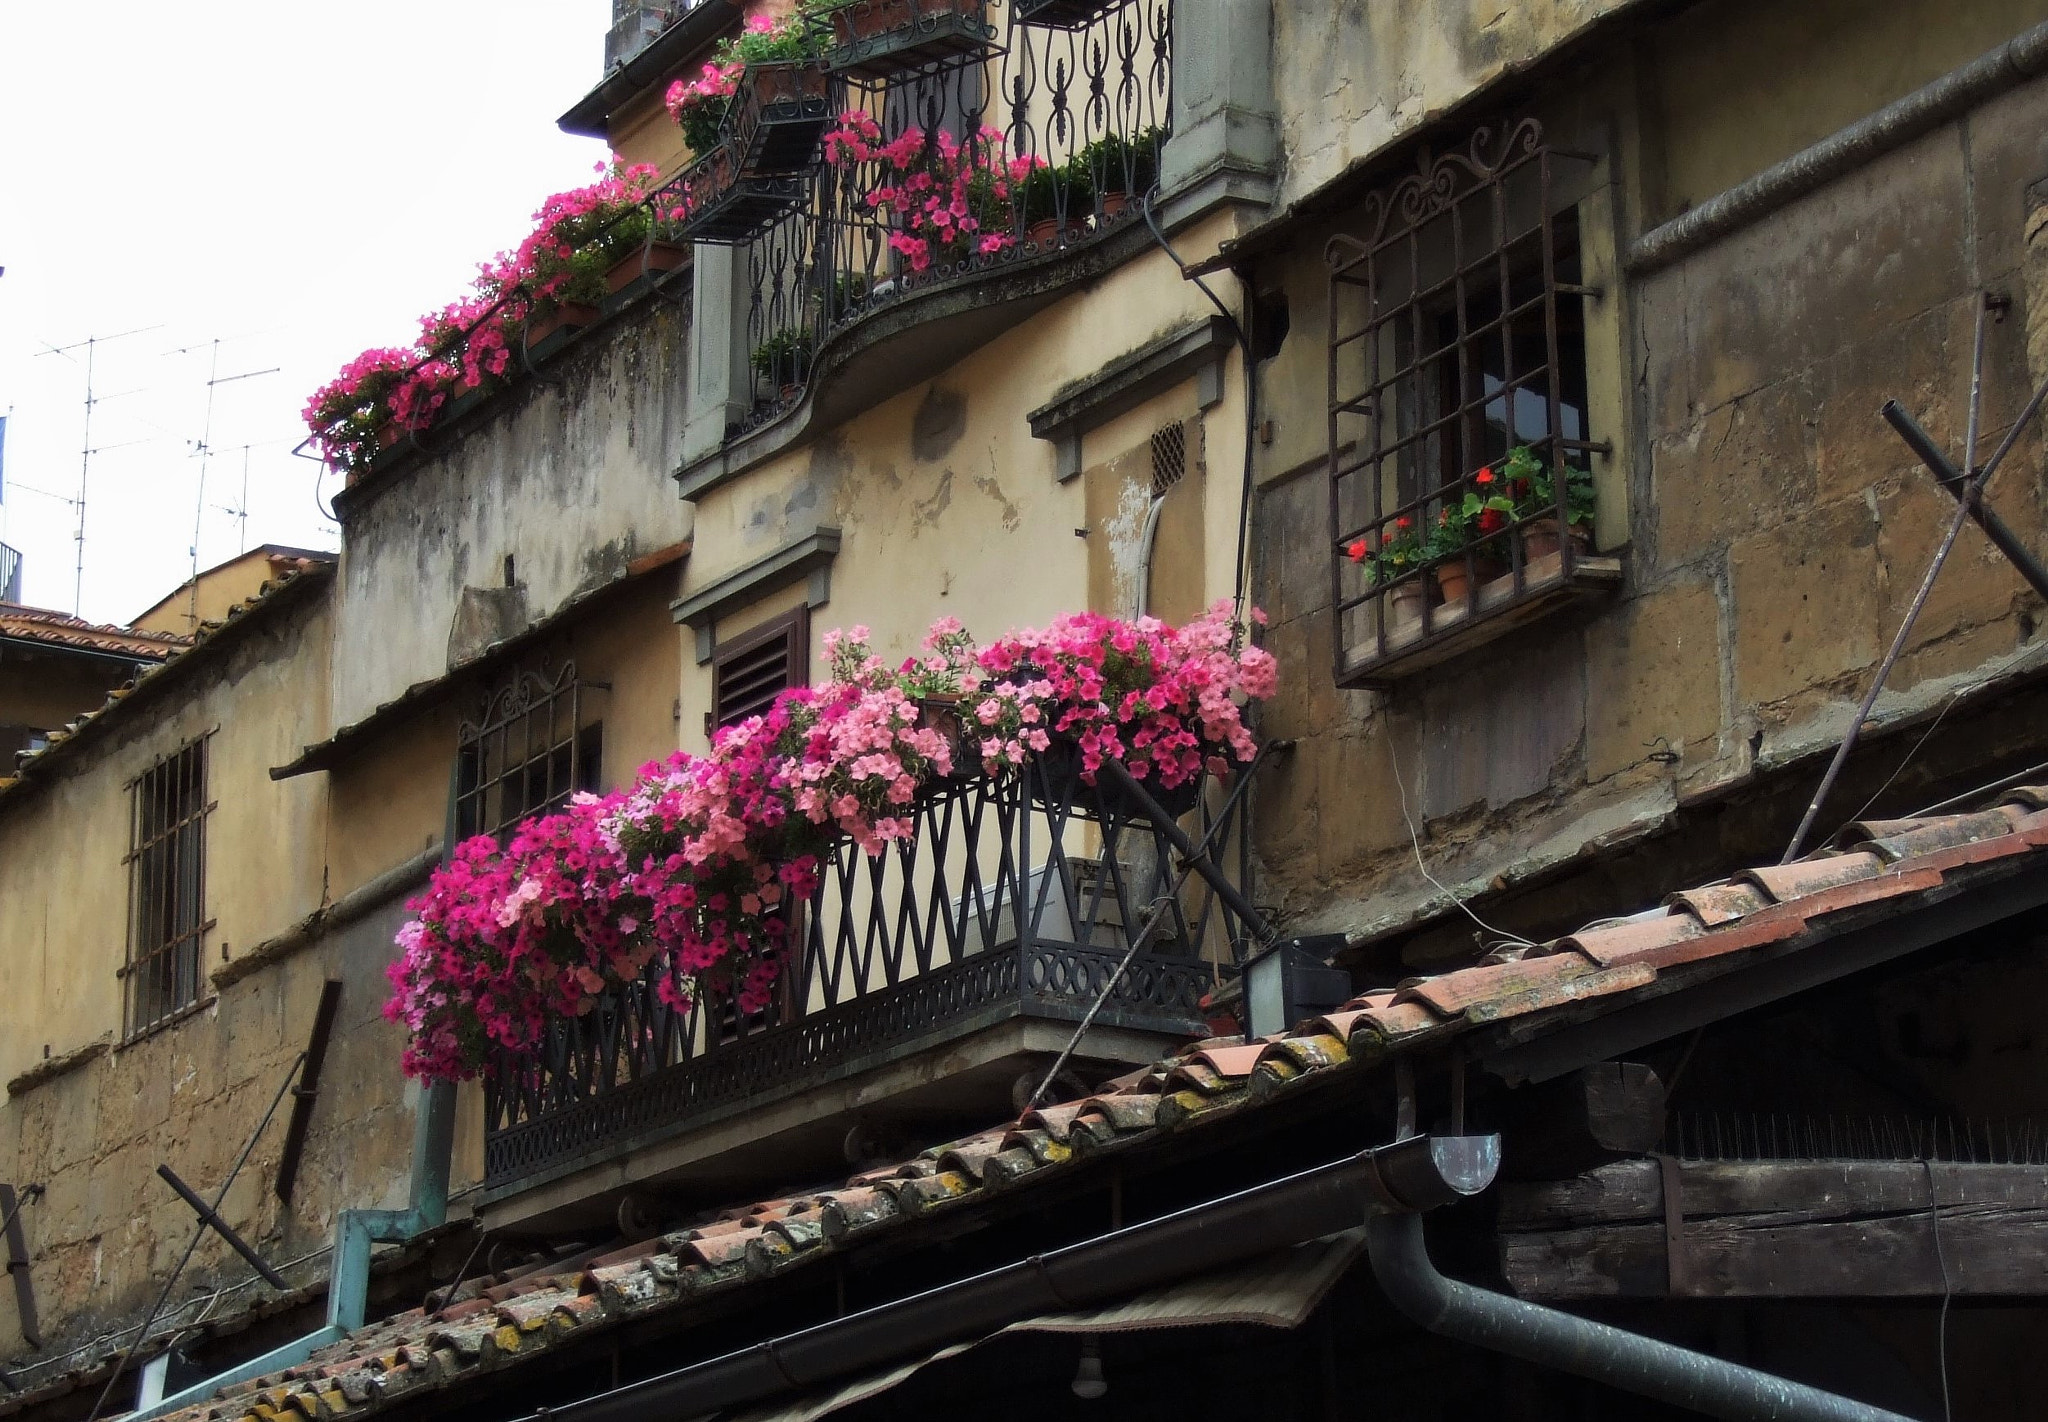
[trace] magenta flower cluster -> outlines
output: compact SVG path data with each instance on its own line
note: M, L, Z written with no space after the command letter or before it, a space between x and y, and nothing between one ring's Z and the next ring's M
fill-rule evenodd
M786 690L767 713L721 731L705 757L680 753L642 768L632 786L605 796L581 795L563 811L523 823L505 845L486 835L464 842L410 907L416 916L401 929L385 1015L408 1029L405 1071L430 1080L473 1076L496 1051L531 1057L553 1017L589 1014L608 992L652 973L659 998L680 1011L708 991L751 1013L766 1007L791 955L791 906L810 897L842 836L872 856L914 836L919 794L978 760L984 774L1008 774L1059 740L1078 746L1086 781L1111 757L1166 789L1253 757L1242 702L1271 695L1276 673L1271 655L1246 645L1225 601L1185 628L1081 614L977 648L956 620L934 623L919 655L891 668L870 653L866 628L825 636L833 676L819 687Z
M1002 133L986 126L964 141L941 129L929 134L913 125L893 141L883 142L880 122L864 110L847 110L823 139L828 160L846 169L868 164L874 181L862 193L866 205L892 222L888 242L916 273L927 270L934 262L958 262L970 256L990 257L1017 245L1011 227L1011 189L1045 161L1036 157L1009 157Z
M411 347L370 349L354 359L309 399L302 413L317 449L330 466L353 476L373 462L381 443L396 433L427 429L453 397L507 381L526 323L568 301L592 299L602 291L601 272L645 241L656 215L643 209L657 175L652 165L599 164L597 182L549 197L534 215L534 228L517 248L483 264L469 294L421 320L419 338Z

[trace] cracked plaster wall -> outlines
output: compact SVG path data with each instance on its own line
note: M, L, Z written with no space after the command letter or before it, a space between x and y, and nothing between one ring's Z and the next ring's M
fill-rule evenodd
M687 312L657 299L625 316L591 344L544 366L545 381L526 381L498 395L486 420L406 470L347 519L338 591L334 724L347 725L417 683L550 615L580 594L618 575L636 558L690 536L690 507L678 500L670 477L680 456L686 389ZM514 559L513 578L505 579L506 558Z

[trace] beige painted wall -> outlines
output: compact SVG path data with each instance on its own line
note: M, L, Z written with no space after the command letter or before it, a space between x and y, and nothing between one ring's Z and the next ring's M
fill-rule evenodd
M1163 256L1149 253L1019 325L958 363L946 376L913 387L704 496L696 505L695 545L683 590L699 589L822 526L842 529L843 544L831 572L831 602L812 613L814 660L823 629L866 624L878 654L893 660L911 653L933 619L952 614L984 639L1091 605L1091 563L1118 559L1109 546L1135 544L1141 527L1129 519L1097 526L1089 491L1140 466L1149 485L1145 448L1153 431L1174 417L1197 418L1202 428L1191 445L1207 449L1206 477L1192 478L1163 529L1157 557L1179 570L1161 586L1177 607L1229 593L1234 552L1243 422L1242 379L1235 351L1226 360L1223 401L1198 415L1192 378L1087 434L1083 442L1084 475L1063 485L1056 480L1053 445L1030 435L1027 415L1065 386L1161 336L1207 316L1213 309ZM702 746L702 712L710 703L710 668L697 665L687 639L682 668L683 744ZM801 600L794 589L733 612L717 629L732 636ZM1184 254L1211 250L1228 228L1221 218L1186 235ZM1184 576L1190 566L1202 569L1199 591ZM1199 515L1179 513L1194 498L1204 503Z
M2009 292L2030 317L2048 286L2023 268L2026 189L2048 173L2048 85L2035 82L1621 292L1628 346L1608 353L1628 392L1614 463L1630 514L1613 530L1602 485L1601 544L1625 559L1622 594L1585 616L1558 616L1383 692L1336 690L1331 681L1328 488L1324 474L1322 229L1260 272L1290 293L1296 330L1262 386L1278 437L1262 460L1259 591L1276 618L1268 643L1283 661L1283 691L1264 721L1269 734L1301 738L1301 749L1272 773L1258 804L1271 883L1302 930L1391 924L1438 894L1417 872L1403 798L1437 879L1466 891L1567 858L1604 835L1625 835L1833 742L1905 608L1952 508L1874 412L1898 397L1948 446L1961 438L1975 290ZM1905 714L2038 653L2039 602L1976 532L1967 531L1879 704L1880 717ZM1821 51L1833 67L1802 67L1800 89L1759 134L1755 101L1700 109L1664 139L1706 183L1740 173L1848 118L1912 76L1873 79L1849 51ZM1668 59L1654 84L1589 83L1547 107L1559 131L1613 135L1624 240L1642 227L1657 165L1633 160L1633 135L1657 125L1631 95L1711 91L1733 43L1700 46L1698 68L1678 84L1686 20L1660 40ZM1989 327L1985 438L1995 441L2036 381L2017 314ZM1994 502L2038 550L2048 528L2039 435L2026 436ZM1713 6L1728 34L1778 34L1780 7ZM1989 45L2001 10L1990 5L1963 27ZM1468 935L1447 935L1436 951L1469 950ZM1627 75L1629 54L1611 51L1611 68Z

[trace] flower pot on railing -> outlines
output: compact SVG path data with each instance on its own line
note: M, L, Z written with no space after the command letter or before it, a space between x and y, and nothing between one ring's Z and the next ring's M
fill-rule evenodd
M1462 613L1465 609L1475 573L1479 583L1483 584L1500 575L1505 569L1498 559L1491 557L1474 557L1469 564L1465 558L1459 557L1438 566L1434 571L1438 591L1446 608Z
M962 56L987 56L999 52L997 32L986 16L987 0L853 0L829 11L834 44L826 59L832 71L883 79L933 63Z
M606 288L611 295L616 296L645 279L651 282L666 274L680 269L689 263L690 253L688 247L657 241L634 252L610 268L605 275Z
M1013 0L1013 14L1018 22L1039 26L1070 29L1086 27L1121 0Z
M936 778L946 783L959 783L973 778L981 773L981 755L963 713L961 696L920 696L916 702L921 723L938 732L947 745L953 770L950 776Z
M1063 737L1054 737L1045 751L1038 754L1029 771L1032 794L1048 809L1066 806L1085 812L1099 812L1121 820L1145 822L1148 818L1141 804L1106 771L1100 772L1092 786L1082 778L1084 760L1078 743ZM1146 780L1143 787L1168 815L1177 820L1192 811L1200 801L1201 779L1197 777L1168 789Z
M1428 600L1428 589L1420 579L1410 579L1389 589L1384 598L1390 632L1398 632L1419 624Z
M1522 537L1525 562L1531 563L1557 555L1562 543L1559 520L1554 514L1532 520L1523 527ZM1579 523L1570 526L1568 535L1572 544L1575 557L1583 556L1589 551L1589 536L1586 528Z
M777 61L750 65L735 96L729 122L740 173L748 177L794 174L816 164L823 133L831 117L831 73L819 61Z
M530 355L536 358L542 357L558 348L577 332L595 324L601 315L596 308L582 303L564 301L545 314L529 320L525 332L525 345Z
M1078 219L1043 218L1032 223L1026 230L1026 240L1029 245L1044 251L1066 242L1076 241L1086 234L1086 225Z
M735 243L748 241L804 203L807 187L802 177L754 177L742 173L733 145L723 143L691 164L663 195L683 235L696 242Z

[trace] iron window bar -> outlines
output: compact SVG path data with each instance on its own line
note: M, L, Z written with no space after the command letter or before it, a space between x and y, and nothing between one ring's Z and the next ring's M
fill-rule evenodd
M485 693L475 717L458 723L454 820L458 840L482 834L503 838L523 820L561 809L576 792L598 790L602 771L602 720L586 720L585 693L610 691L609 683L581 679L573 660L565 659L554 673L522 669Z
M1503 613L1571 579L1582 554L1571 536L1571 485L1590 477L1589 456L1609 450L1588 428L1581 303L1600 289L1581 280L1575 197L1554 169L1562 161L1590 173L1596 156L1547 145L1539 121L1481 127L1441 156L1423 147L1413 170L1369 195L1363 205L1363 235L1340 234L1328 243L1328 453L1335 672L1340 684L1359 684L1391 656L1439 643L1480 617ZM1553 504L1534 509L1495 472L1512 450L1526 446L1552 484ZM1464 537L1469 496L1504 497L1519 508L1478 508ZM1441 571L1463 572L1462 591L1453 596ZM1530 553L1540 537L1554 542L1554 552ZM1444 603L1432 605L1431 585L1445 585ZM1447 519L1453 530L1431 538Z
M200 999L204 940L216 923L205 916L205 824L218 803L207 797L210 730L161 757L125 785L130 797L130 847L122 862L129 875L128 951L119 975L124 982L128 1036L136 1036L172 1018Z

